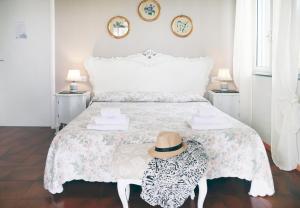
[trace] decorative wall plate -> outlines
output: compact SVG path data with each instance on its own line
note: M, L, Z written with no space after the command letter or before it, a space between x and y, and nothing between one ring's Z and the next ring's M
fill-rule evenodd
M191 34L191 33L193 30L193 25L192 21L190 17L183 15L179 15L181 16L177 16L172 20L171 27L172 31L176 36L181 37L186 37Z
M107 27L109 34L115 38L119 39L127 36L130 30L130 24L127 18L126 18L122 16L114 16L116 17L112 17L108 22Z
M157 19L159 17L160 13L160 4L155 0L145 0L141 1L138 7L138 13L141 18L146 21L153 21Z

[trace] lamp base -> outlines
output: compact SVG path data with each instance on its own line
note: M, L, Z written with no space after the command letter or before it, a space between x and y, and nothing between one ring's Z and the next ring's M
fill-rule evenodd
M78 86L76 82L71 82L70 87L70 92L77 92L78 90Z
M228 85L228 83L226 82L221 82L220 86L220 90L226 92L224 91L228 91L229 90Z

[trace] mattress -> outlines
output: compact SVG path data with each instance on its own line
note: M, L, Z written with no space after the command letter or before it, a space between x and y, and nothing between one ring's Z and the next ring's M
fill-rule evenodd
M267 155L262 141L258 134L250 127L216 109L210 103L203 99L198 101L190 102L115 102L95 102L57 134L53 140L49 149L46 163L44 179L44 187L53 194L63 192L63 183L74 180L83 180L93 182L116 182L117 178L114 175L112 166L114 155L119 146L125 144L139 144L154 143L157 135L161 131L175 131L180 133L184 138L184 140L195 139L203 144L209 157L209 164L207 174L207 179L213 179L223 177L235 177L251 181L250 195L257 196L274 195L274 189L273 180ZM130 118L130 125L128 131L105 131L87 130L86 126L100 111L102 107L120 107L122 112ZM209 109L225 116L232 125L232 128L217 130L194 130L190 128L187 122L195 113L205 109ZM131 156L129 153L127 160L134 159L134 152Z

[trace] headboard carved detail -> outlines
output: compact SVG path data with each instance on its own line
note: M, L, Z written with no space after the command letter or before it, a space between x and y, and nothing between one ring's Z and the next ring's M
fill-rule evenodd
M151 49L148 49L144 51L143 54L143 55L149 59L150 59L157 55L157 53Z

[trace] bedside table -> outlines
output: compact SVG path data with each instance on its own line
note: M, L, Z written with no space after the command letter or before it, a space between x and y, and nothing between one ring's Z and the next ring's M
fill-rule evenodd
M241 118L240 117L240 113L239 111L240 105L240 97L238 92L236 91L223 92L217 91L215 92L211 90L208 93L208 100L217 108L229 115L237 119Z
M86 109L89 103L90 97L90 92L86 91L81 91L74 93L72 93L68 91L63 91L56 94L56 132L59 131L60 127L64 127L66 125L84 110Z

